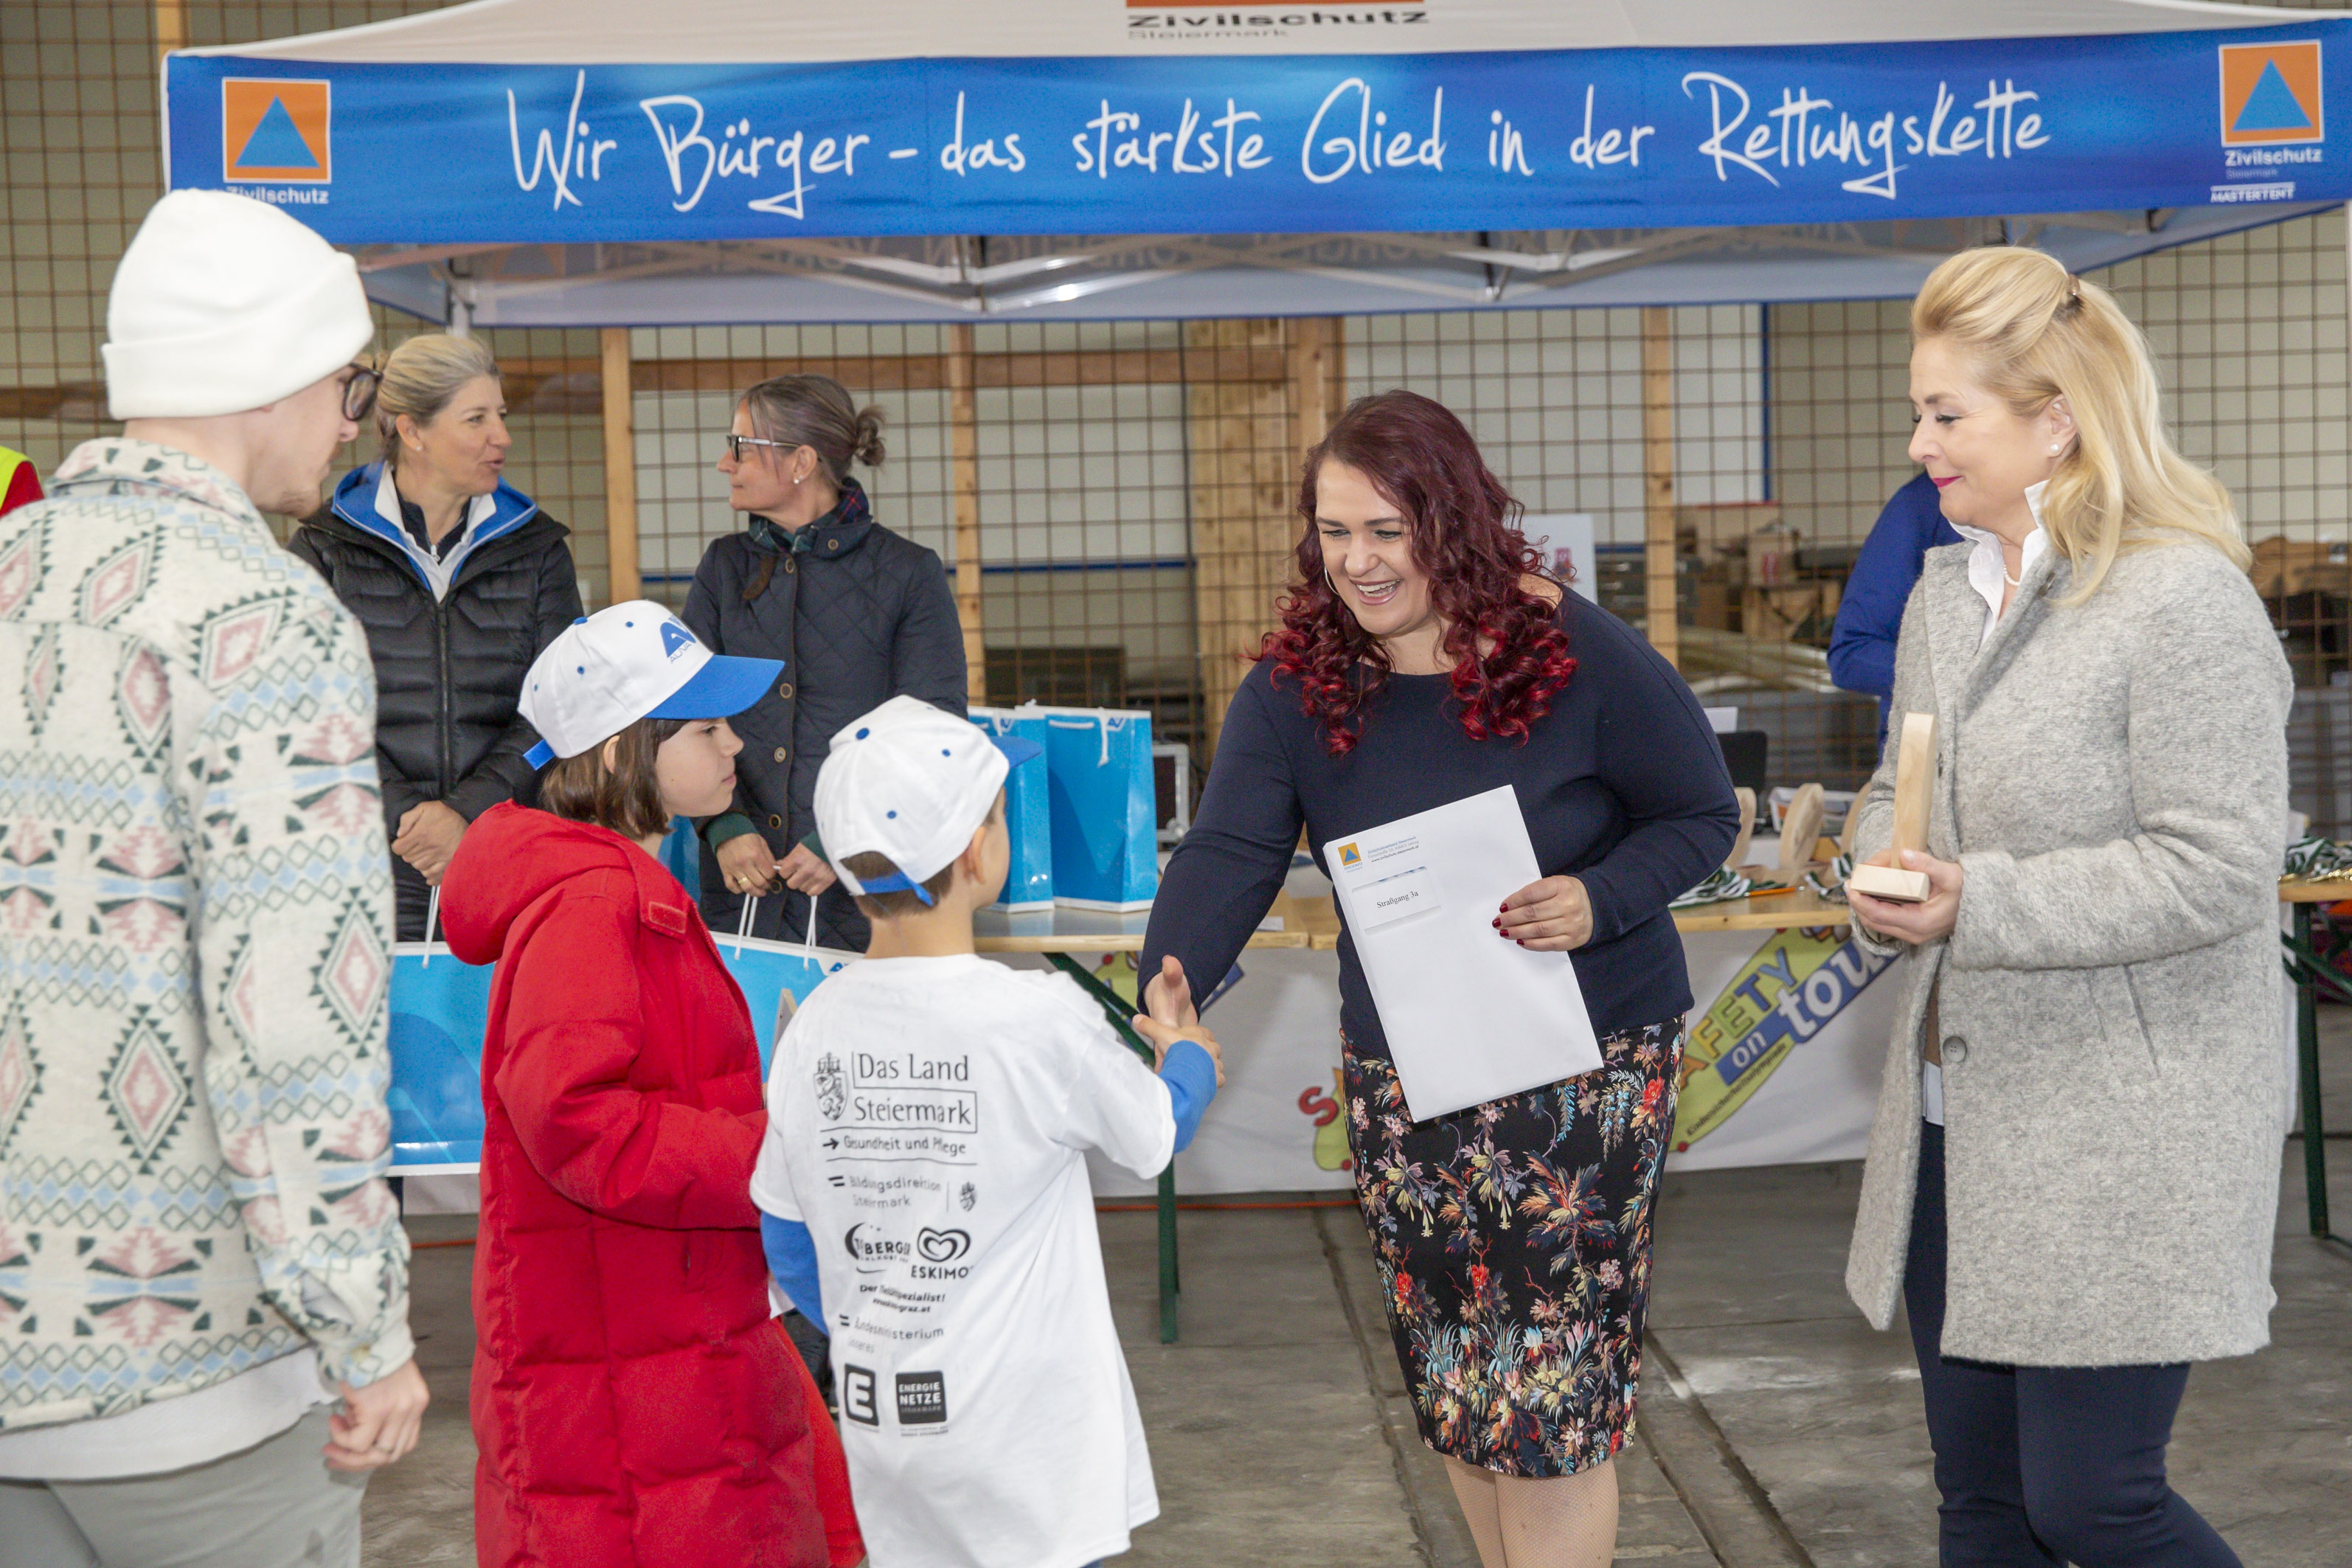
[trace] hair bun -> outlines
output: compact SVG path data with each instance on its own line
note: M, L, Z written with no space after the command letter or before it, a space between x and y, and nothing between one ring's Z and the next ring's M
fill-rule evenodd
M886 417L878 406L869 405L856 414L853 448L854 458L870 468L878 468L885 462L886 447L880 432Z

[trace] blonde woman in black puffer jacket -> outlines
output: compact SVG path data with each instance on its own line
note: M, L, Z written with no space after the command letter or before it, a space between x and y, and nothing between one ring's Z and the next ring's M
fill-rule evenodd
M315 568L365 628L377 683L376 756L392 849L401 941L425 939L430 895L471 820L501 801L535 799L536 775L523 756L540 737L515 707L524 673L546 645L583 612L566 530L502 478L510 443L498 365L480 342L435 333L410 338L389 355L376 407L384 456L344 476L327 507L305 521L290 542L291 552Z

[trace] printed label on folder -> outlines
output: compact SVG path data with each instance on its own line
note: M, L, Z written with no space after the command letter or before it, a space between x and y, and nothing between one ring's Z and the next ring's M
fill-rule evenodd
M1408 836L1379 844L1363 838L1344 847L1339 860L1352 894L1360 928L1370 931L1443 907L1435 878L1417 837Z

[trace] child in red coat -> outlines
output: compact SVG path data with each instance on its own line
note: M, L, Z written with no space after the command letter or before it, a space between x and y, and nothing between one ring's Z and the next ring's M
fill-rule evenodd
M751 1016L693 902L653 855L672 815L707 816L728 807L740 744L727 723L777 679L776 662L712 656L663 607L638 600L573 624L547 648L527 675L519 707L540 732L541 810L502 804L473 823L444 878L442 917L453 951L468 963L498 963L482 1061L487 1117L474 1285L478 1348L472 1381L478 1554L485 1568L816 1568L857 1558L853 1523L829 1551L816 1454L832 1429L811 1424L808 1376L787 1340L772 1329L758 1219L747 1186L766 1123Z

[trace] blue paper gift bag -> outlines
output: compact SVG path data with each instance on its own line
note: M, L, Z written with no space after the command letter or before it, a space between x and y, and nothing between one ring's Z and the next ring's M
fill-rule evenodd
M482 1052L495 967L472 967L457 959L444 943L396 943L390 981L390 1108L394 1174L477 1168L486 1129L482 1083ZM833 950L730 936L716 939L721 958L745 994L757 1037L763 1076L782 1024L820 982L860 955Z
M1055 898L1047 759L1041 754L1011 769L1005 785L1010 864L1005 884L995 908L1015 911L1051 909ZM1009 710L976 707L970 710L971 721L996 736L1028 740L1046 750L1049 740L1046 718L1036 709Z
M1147 712L1023 706L1015 715L1043 717L1045 727L1055 901L1087 909L1129 910L1148 908L1157 892L1156 813L1150 719Z
M821 982L863 955L844 951L752 938L740 934L713 935L719 953L745 996L758 1040L761 1075L767 1074L778 1036L796 1007ZM744 930L749 931L758 900L745 900Z
M391 1082L387 1098L392 1120L393 1173L478 1165L486 1126L481 1078L482 1047L494 970L458 962L444 943L395 943L389 985Z

